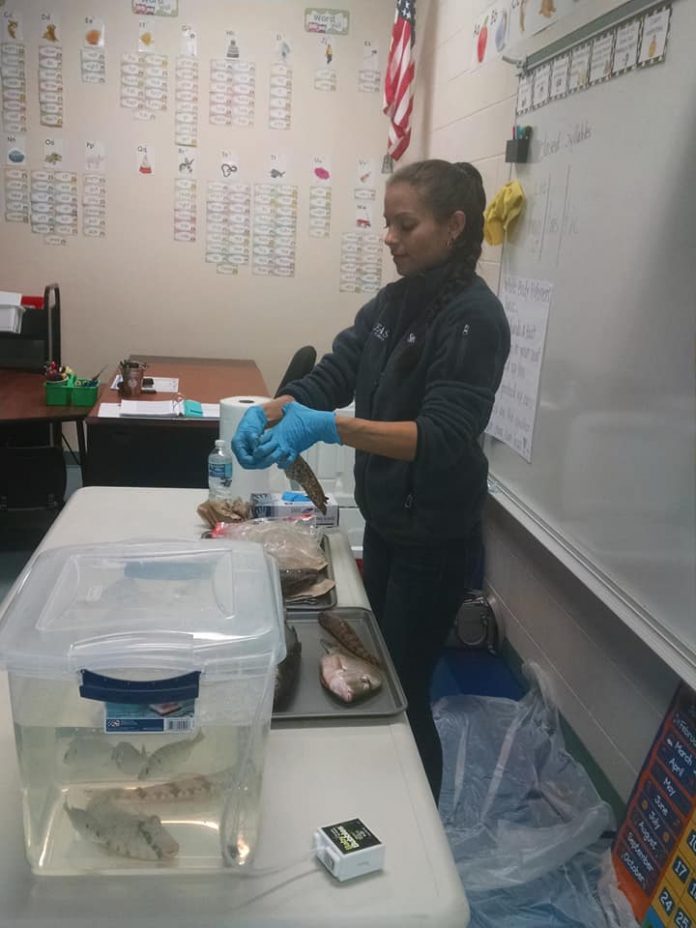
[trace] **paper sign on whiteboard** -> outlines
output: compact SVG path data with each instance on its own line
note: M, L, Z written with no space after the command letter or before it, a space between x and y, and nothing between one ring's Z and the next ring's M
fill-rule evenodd
M550 282L504 275L501 297L511 330L511 349L486 432L509 446L531 463L533 433L538 400L539 381L550 305L553 286Z

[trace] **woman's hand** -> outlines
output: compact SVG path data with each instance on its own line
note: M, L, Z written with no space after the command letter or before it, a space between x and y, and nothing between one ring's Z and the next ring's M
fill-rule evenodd
M273 427L268 429L261 438L254 454L255 466L266 467L273 463L284 469L290 466L303 451L320 441L331 444L340 444L341 440L336 427L336 416L334 412L317 411L293 401L289 401L282 408L282 419Z
M263 465L256 463L254 454L265 429L268 424L268 419L263 407L259 405L254 405L247 410L238 425L231 443L235 455L241 466L247 469L256 469Z

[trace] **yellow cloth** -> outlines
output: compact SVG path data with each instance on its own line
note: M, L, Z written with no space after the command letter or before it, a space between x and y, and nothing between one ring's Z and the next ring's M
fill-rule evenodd
M524 191L516 179L502 186L484 212L484 236L487 243L493 245L501 244L512 225L522 211L525 201Z

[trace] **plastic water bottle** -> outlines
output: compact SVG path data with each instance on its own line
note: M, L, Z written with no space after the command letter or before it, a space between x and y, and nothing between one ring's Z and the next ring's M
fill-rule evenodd
M233 458L231 450L225 440L217 439L213 450L208 457L208 474L209 498L215 500L229 500L231 496L231 486L233 463Z

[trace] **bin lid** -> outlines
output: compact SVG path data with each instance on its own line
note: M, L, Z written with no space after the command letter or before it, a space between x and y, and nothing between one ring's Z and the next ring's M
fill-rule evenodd
M53 548L31 560L20 577L0 623L0 659L9 671L45 677L72 676L77 670L98 670L198 671L216 677L271 667L285 657L284 615L277 564L258 543L242 540L154 540Z

